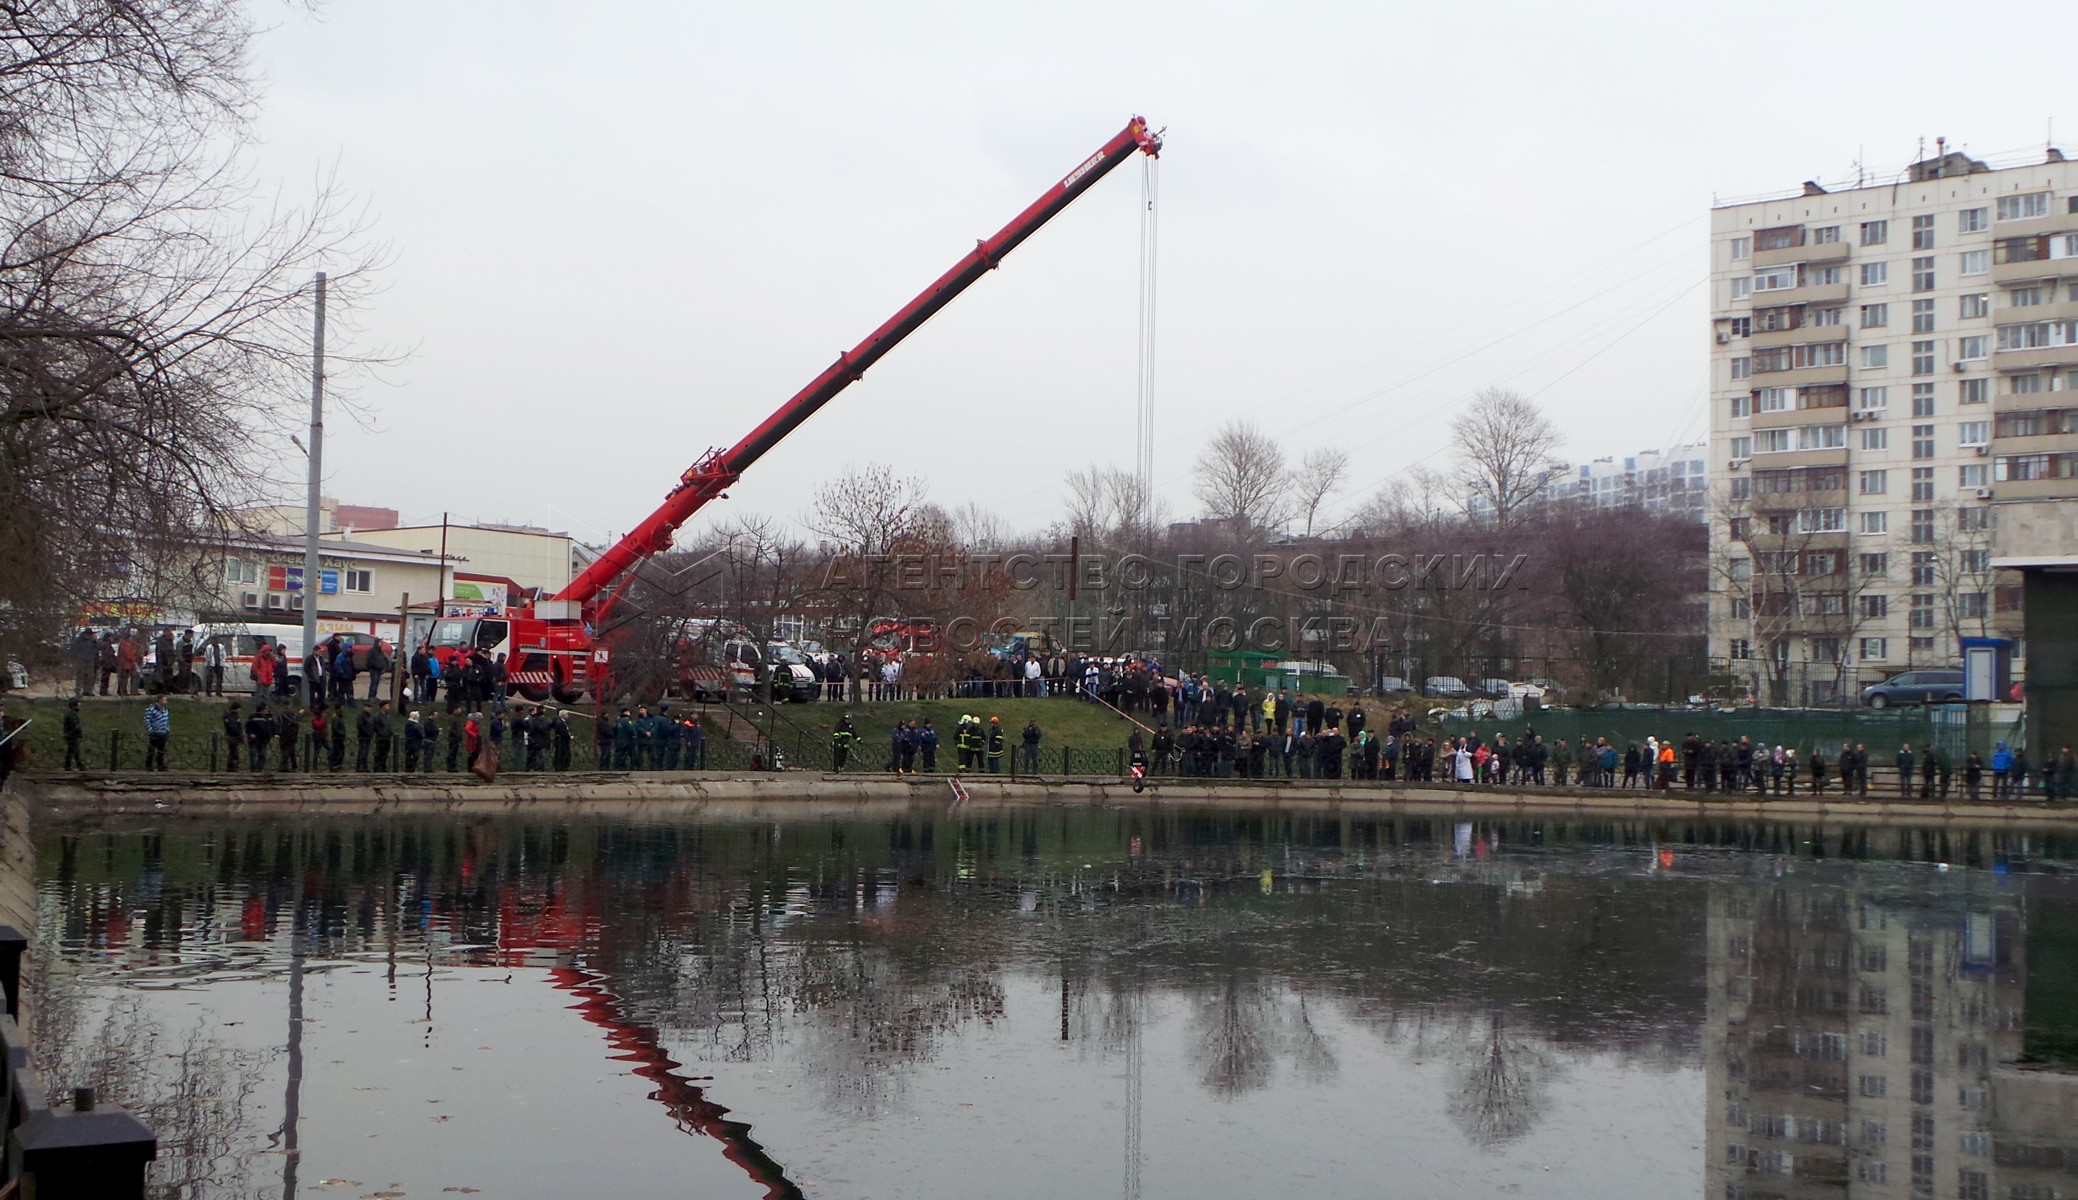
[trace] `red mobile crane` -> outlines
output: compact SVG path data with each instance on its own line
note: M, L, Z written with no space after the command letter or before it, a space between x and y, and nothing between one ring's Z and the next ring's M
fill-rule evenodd
M1161 136L1136 115L1123 129L993 236L984 240L930 286L809 383L733 447L711 450L686 470L658 508L599 557L555 597L499 615L444 619L436 622L430 641L443 654L478 648L508 655L507 685L529 699L574 702L583 694L594 669L594 636L640 562L670 548L675 531L711 500L719 498L750 466L1030 236L1136 150L1155 158L1162 147Z

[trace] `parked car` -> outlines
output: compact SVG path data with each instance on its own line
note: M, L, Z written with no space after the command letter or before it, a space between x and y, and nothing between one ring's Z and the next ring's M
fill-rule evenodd
M1518 701L1525 701L1534 698L1540 702L1544 701L1548 696L1547 690L1530 681L1523 681L1509 684L1508 697Z
M1509 680L1497 678L1483 678L1474 687L1477 693L1491 699L1504 699L1510 697L1512 686Z
M1426 678L1423 690L1424 696L1431 698L1462 699L1472 697L1475 693L1458 677L1442 676Z
M1381 677L1378 682L1377 691L1380 696L1411 692L1413 688L1407 679L1394 676Z
M1532 677L1524 682L1538 690L1547 702L1555 700L1564 694L1565 689L1557 683L1549 679L1538 677Z
M1921 704L1962 700L1964 692L1964 672L1959 669L1921 669L1903 672L1861 691L1861 703L1869 707L1880 708L1903 704Z

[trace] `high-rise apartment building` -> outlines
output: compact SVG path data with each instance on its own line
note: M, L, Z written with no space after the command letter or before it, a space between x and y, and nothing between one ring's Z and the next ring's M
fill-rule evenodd
M1647 450L1626 456L1596 458L1575 467L1575 497L1581 503L1598 508L1639 508L1651 513L1690 516L1701 521L1707 513L1708 458L1709 448L1705 443L1688 443L1661 450Z
M1712 213L1711 475L1712 491L1711 654L1767 703L1804 704L1849 699L1860 686L1909 667L1955 667L1964 637L2019 637L2020 578L1992 566L2005 507L2078 501L2078 169L2052 149L2041 162L1997 169L1957 152L1921 161L1893 181L1831 192L1809 183L1799 195L1719 206Z

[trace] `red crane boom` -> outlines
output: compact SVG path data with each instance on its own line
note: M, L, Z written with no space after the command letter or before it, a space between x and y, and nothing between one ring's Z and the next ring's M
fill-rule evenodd
M1136 150L1153 157L1158 155L1162 140L1136 115L1126 127L994 235L984 240L930 286L809 383L742 440L726 450L713 450L687 469L659 507L600 556L553 598L594 608L600 594L647 557L669 549L676 530L707 503L723 494L750 466L989 270L994 269L1001 259Z

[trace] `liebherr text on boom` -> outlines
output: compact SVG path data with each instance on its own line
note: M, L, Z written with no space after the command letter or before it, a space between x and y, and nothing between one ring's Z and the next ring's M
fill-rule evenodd
M686 470L660 506L587 567L553 598L504 616L441 620L431 640L443 650L479 647L508 655L508 685L529 698L575 700L591 675L592 635L632 570L647 558L670 548L675 532L707 503L723 494L750 466L1053 217L1136 151L1155 157L1161 149L1161 138L1139 116L989 239L985 239L931 285L809 383L733 447L711 451Z

